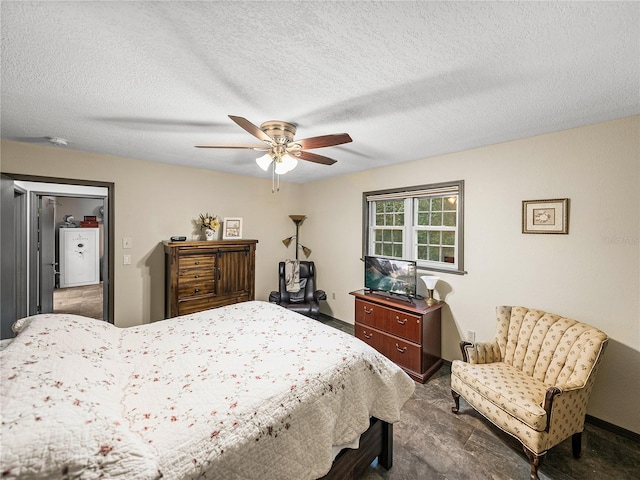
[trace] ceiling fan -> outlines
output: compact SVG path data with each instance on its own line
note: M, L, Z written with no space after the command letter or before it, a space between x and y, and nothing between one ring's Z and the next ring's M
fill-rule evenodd
M333 165L337 161L325 156L312 153L306 150L339 145L351 142L351 137L346 133L334 134L312 137L300 140L293 140L297 127L292 123L281 121L266 121L258 127L243 117L229 115L229 118L245 130L263 142L262 144L246 145L229 144L225 145L196 145L197 148L223 148L246 149L267 152L262 156L256 159L257 164L266 172L271 164L275 175L279 175L287 173L296 167L299 159L326 165Z

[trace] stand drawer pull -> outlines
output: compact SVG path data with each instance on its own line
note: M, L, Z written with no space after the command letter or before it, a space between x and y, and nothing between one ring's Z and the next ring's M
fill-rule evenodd
M369 309L368 310L366 306L364 306L364 310L366 314L370 314L373 313L374 309L373 308Z
M407 347L406 346L402 348L401 349L397 343L395 345L398 352L403 353L405 353L407 349Z
M363 331L363 336L368 339L371 339L373 337L373 333L371 333L367 335L366 331Z
M407 323L407 319L406 318L402 320L397 316L396 317L397 323L401 325L405 325Z

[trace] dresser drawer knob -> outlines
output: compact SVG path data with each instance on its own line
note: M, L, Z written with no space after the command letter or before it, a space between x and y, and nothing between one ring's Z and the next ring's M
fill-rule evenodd
M405 325L407 323L407 319L406 318L402 320L397 316L396 317L397 323L401 325Z
M199 265L201 263L199 261L195 261L194 263L195 265Z
M195 274L197 275L194 275L194 278L197 278L195 279L199 278L199 275Z
M369 309L368 310L366 306L364 306L364 310L366 314L370 314L373 313L374 308Z
M371 339L373 337L373 333L367 334L366 331L363 331L363 336L368 339Z
M200 290L201 289L198 288L194 289L194 293L198 293Z
M395 345L398 352L403 353L407 350L407 348L406 346L402 348L401 349L397 343Z

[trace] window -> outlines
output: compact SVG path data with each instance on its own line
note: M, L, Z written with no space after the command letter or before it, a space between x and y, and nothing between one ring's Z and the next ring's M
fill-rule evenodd
M365 192L363 196L364 228L363 245L364 255L380 256L417 261L418 267L429 270L441 271L464 274L463 261L463 201L464 181L445 183L371 192Z

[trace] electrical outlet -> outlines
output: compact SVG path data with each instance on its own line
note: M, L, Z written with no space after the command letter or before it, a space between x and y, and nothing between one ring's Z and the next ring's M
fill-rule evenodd
M475 338L476 334L475 331L469 330L467 336L467 341L472 342L470 343L475 343Z

